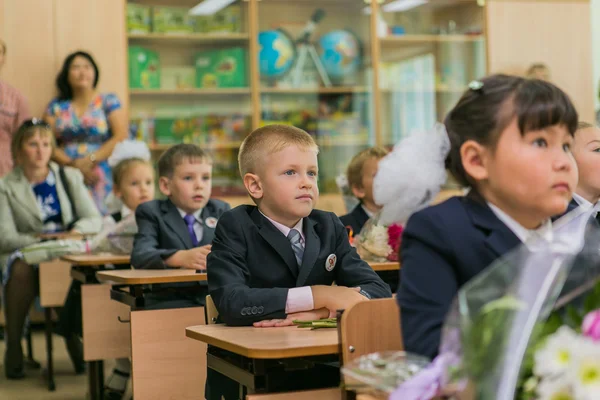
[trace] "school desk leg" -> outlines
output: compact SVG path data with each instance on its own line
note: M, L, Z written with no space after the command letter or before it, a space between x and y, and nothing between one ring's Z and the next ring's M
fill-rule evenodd
M46 345L47 356L48 390L53 392L56 388L54 378L53 360L52 331L52 310L50 307L46 307L44 311L45 311L45 323Z
M95 361L89 361L89 391L91 400L102 400L104 396L103 390L104 388L104 366L102 360Z

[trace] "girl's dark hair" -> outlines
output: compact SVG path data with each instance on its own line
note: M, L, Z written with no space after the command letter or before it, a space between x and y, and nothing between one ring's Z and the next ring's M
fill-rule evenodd
M539 130L556 125L565 125L573 137L578 125L578 114L568 95L550 82L507 75L492 75L478 82L464 93L456 105L447 115L444 122L450 141L450 150L446 160L446 167L461 185L471 186L473 182L464 169L460 154L461 147L467 140L473 140L485 146L494 147L501 133L516 116L519 131L523 134L530 131Z
M91 64L95 72L95 77L93 87L96 88L99 78L99 70L97 65L93 58L89 53L82 51L76 51L76 52L69 54L64 61L63 65L56 79L56 84L58 91L58 100L70 100L73 96L73 92L68 80L69 69L74 59L79 56L87 59Z

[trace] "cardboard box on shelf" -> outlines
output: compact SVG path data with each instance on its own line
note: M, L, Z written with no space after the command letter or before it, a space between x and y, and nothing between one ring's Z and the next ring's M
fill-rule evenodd
M247 53L246 49L240 48L225 49L204 51L197 54L195 62L196 72L196 86L199 88L222 88L247 87L246 70L246 61Z
M151 8L148 6L141 5L133 3L127 3L126 15L126 21L127 29L128 33L142 34L151 32Z
M241 32L242 22L241 9L239 5L232 5L212 15L196 17L195 30L200 33L220 34L227 33L236 33Z
M158 53L142 47L136 46L130 46L128 52L129 84L130 88L139 89L157 89L161 87L160 74L160 62Z
M153 31L157 33L174 34L185 34L194 32L194 28L195 24L194 17L188 14L189 10L190 9L177 7L163 7L155 6L152 13Z

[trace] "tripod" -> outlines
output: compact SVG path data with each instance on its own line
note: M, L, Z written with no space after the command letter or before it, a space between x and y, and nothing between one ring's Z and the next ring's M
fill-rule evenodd
M326 71L314 46L310 41L311 35L315 29L317 22L318 24L325 14L322 9L317 9L304 29L302 35L297 39L296 43L299 48L297 61L293 73L293 84L296 88L300 85L301 75L308 57L310 57L314 63L321 79L326 87L331 87L331 82Z

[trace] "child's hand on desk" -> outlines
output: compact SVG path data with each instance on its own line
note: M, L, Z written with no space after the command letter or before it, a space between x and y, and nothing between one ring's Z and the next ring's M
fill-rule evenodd
M329 317L329 312L326 308L322 308L317 310L288 314L286 319L279 319L265 320L253 323L253 327L279 327L292 326L294 321L312 321L327 318Z
M360 293L360 288L351 288L340 286L331 286L317 285L311 287L314 305L317 308L325 308L329 310L334 314L337 310L349 308L355 304L364 301L368 301L368 299Z
M211 251L212 245L207 245L187 250L182 250L177 252L166 260L167 265L175 267L179 267L187 269L202 270L206 270L206 264L207 256Z

